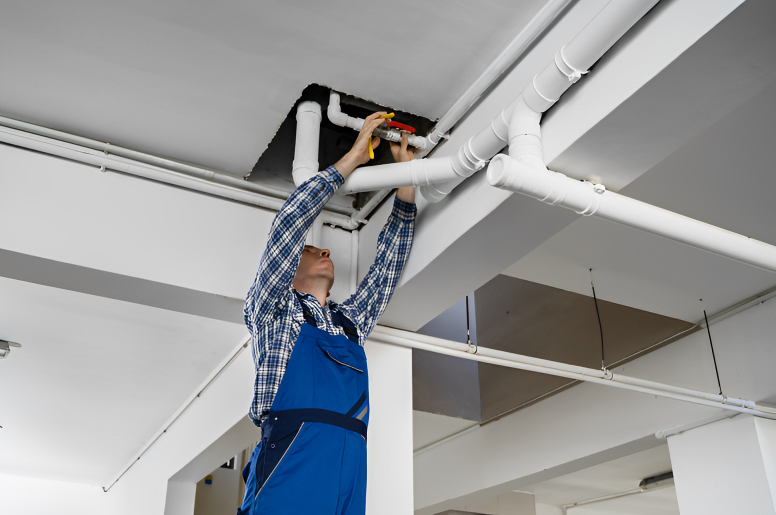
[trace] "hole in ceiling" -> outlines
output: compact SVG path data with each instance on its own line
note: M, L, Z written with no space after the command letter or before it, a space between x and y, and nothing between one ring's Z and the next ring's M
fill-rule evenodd
M355 141L358 133L352 129L338 126L329 121L326 112L329 100L330 88L313 83L305 89L300 97L291 107L272 140L253 168L247 180L256 183L272 184L293 192L292 166L294 155L297 105L303 101L316 101L321 105L322 115L320 134L318 159L320 171L337 162L351 147ZM363 118L376 111L387 111L396 113L394 120L415 127L418 135L427 135L435 125L431 120L396 109L390 106L385 106L342 93L340 102L343 112L351 116ZM362 207L372 196L374 192L366 192L353 195L334 197L330 203L334 203L347 212L352 212ZM389 145L382 142L375 150L375 159L362 166L371 166L393 162Z

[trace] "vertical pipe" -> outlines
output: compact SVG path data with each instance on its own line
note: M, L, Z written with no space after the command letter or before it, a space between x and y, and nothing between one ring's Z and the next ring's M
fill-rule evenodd
M322 240L323 218L320 214L314 221L307 235L306 242L307 245L311 245L322 249Z
M321 114L321 109L318 103L310 101L306 101L299 104L296 115L297 125L292 175L296 186L298 186L315 175L318 171L318 156Z
M356 292L358 281L358 261L359 251L358 247L359 243L359 231L353 230L351 233L351 251L350 274L350 291L352 295Z

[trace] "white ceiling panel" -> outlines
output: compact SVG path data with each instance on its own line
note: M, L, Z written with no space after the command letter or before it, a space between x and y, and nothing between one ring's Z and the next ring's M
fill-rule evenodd
M221 2L170 0L91 0L30 2L5 0L0 18L0 114L144 151L188 161L240 175L247 175L304 88L313 82L433 119L441 116L542 6L544 0L431 1L362 2L349 0L331 2L226 0Z
M0 362L0 447L0 473L54 479L102 486L125 466L152 436L244 339L247 330L240 325L0 277L0 337L21 343L22 347Z

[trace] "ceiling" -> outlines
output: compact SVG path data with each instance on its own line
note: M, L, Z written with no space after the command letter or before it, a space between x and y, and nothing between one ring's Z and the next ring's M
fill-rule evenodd
M228 358L245 339L246 331L243 325L58 288L0 277L0 328L3 336L24 344L0 362L0 432L0 473L60 480L103 486L113 479L147 442L205 381L214 368Z
M533 485L521 490L533 493L537 503L559 506L635 490L642 479L655 476L672 470L667 444L660 446ZM679 511L674 487L670 487L644 493L568 509L568 515L593 515L616 514L641 515L679 515Z
M432 119L439 119L545 2L541 0L524 0L517 4L504 0L416 2L397 0L390 5L344 0L334 2L225 0L220 2L172 0L79 0L68 2L45 0L41 2L4 1L0 27L0 59L4 76L15 79L0 81L0 114L131 148L210 167L239 176L249 173L305 87L314 83ZM491 30L495 22L511 30Z

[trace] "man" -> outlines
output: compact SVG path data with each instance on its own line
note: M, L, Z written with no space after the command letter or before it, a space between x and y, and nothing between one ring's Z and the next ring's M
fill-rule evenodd
M415 220L414 186L398 189L393 210L379 238L376 259L353 296L341 304L326 301L335 276L329 250L303 245L307 231L330 197L356 167L369 161L369 142L378 147L380 138L371 139L373 130L384 122L380 112L369 115L351 150L340 161L299 186L275 217L257 275L245 304L245 321L251 332L256 370L255 395L249 415L262 429L262 438L243 474L246 484L245 499L237 514L365 514L366 477L366 432L369 416L367 368L363 345L390 299L410 251ZM405 134L400 145L391 143L391 151L398 162L413 159Z

